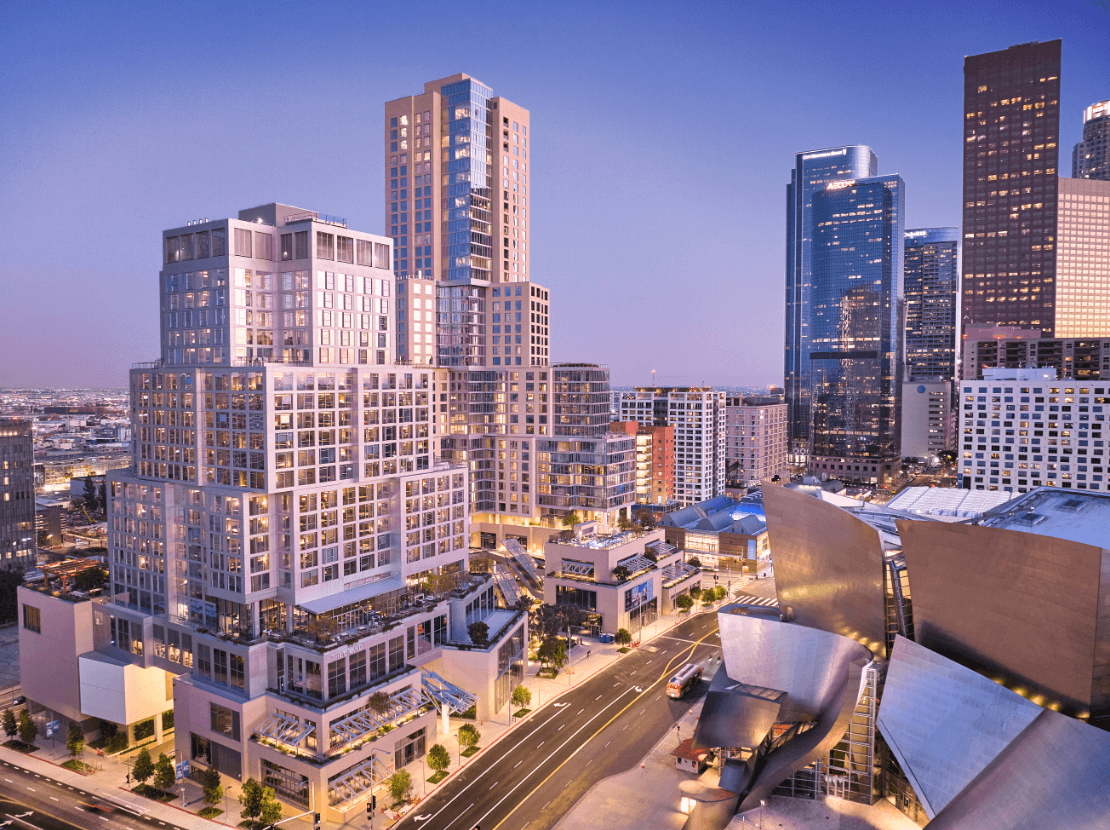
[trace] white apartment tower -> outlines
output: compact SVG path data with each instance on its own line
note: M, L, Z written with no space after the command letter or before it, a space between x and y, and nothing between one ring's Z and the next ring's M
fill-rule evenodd
M620 400L621 421L637 421L641 425L674 426L674 498L683 507L707 500L723 493L725 486L726 438L726 397L724 392L707 387L643 388L637 387L635 391L623 393Z
M523 670L526 619L521 611L497 609L492 582L468 575L468 468L438 459L434 436L436 372L432 367L396 363L395 284L390 239L350 230L343 220L272 203L223 220L198 222L164 232L165 263L160 278L162 358L130 371L134 457L131 469L109 473L111 602L93 607L95 647L116 659L172 674L177 754L236 778L256 777L289 802L339 822L385 777L421 755L432 742L445 699L476 702L481 718L504 707ZM81 709L87 716L115 712L111 701L100 702L82 683ZM465 626L480 618L490 625L490 643L474 649ZM441 678L466 678L463 689Z

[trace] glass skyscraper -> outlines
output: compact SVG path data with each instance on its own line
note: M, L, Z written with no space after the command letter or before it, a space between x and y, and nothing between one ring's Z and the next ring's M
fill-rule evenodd
M809 438L810 418L808 392L809 388L808 373L809 301L812 284L811 244L813 239L812 202L814 196L832 182L870 177L877 173L877 159L872 149L862 144L798 153L787 189L787 218L785 356L784 380L785 396L788 407L788 439L795 444L804 444Z
M906 306L906 370L908 378L940 378L951 382L955 377L955 358L957 303L959 285L957 260L959 233L957 228L930 228L905 231L904 253L905 265L904 289Z
M899 406L903 355L903 277L904 183L899 175L833 181L812 195L811 286L808 313L808 394L811 417L809 469L824 476L868 483L880 483L899 456L896 418Z

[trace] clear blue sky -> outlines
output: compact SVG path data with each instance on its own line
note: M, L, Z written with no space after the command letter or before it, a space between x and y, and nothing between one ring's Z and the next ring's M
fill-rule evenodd
M1110 0L1073 2L793 3L628 2L496 3L91 3L2 0L0 21L0 386L125 386L130 363L157 357L160 231L199 217L233 216L239 209L275 200L346 217L354 228L382 233L382 102L422 90L423 82L463 70L532 112L532 277L552 290L552 358L608 363L614 384L659 382L781 383L786 186L795 151L852 143L868 143L878 155L880 173L901 173L907 184L907 227L960 225L962 57L1031 40L1063 39L1060 166L1067 175L1084 105L1110 97Z

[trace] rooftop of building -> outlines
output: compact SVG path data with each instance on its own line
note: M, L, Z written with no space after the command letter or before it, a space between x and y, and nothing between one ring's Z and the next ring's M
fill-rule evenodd
M766 530L766 520L761 500L747 499L736 500L727 496L719 496L664 515L661 524L666 527L680 527L688 530L710 532L728 532L749 535L756 535Z
M983 526L1014 530L1062 539L1102 548L1110 546L1110 494L1042 486L986 513L978 523Z
M1018 496L1010 491L986 491L920 486L922 487L909 487L903 490L887 503L888 508L917 515L924 515L943 520L956 520L976 518Z

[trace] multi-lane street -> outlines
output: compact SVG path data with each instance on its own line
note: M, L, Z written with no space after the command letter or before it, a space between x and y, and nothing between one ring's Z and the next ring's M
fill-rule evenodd
M10 830L96 830L100 827L134 830L178 830L175 825L149 816L136 814L142 811L141 798L124 793L96 795L84 790L54 781L0 760L0 827ZM132 802L139 807L136 813L129 813L126 808Z
M707 681L681 701L671 700L665 696L666 681L676 669L689 662L705 663L707 680L717 667L720 653L716 614L704 614L686 621L578 685L511 731L411 812L397 827L403 830L470 830L479 825L484 830L544 830L553 826L595 782L634 767L704 692Z

